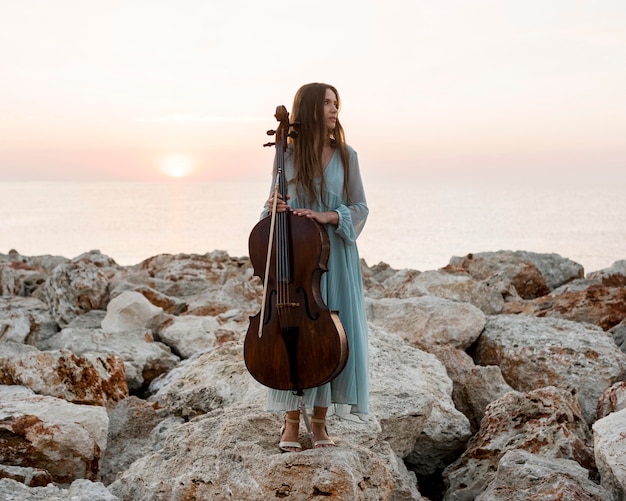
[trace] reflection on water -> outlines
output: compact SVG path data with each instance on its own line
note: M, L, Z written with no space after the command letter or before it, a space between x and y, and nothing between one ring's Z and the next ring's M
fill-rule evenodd
M366 187L371 216L358 242L361 255L370 265L383 261L396 268L435 269L446 265L451 256L483 251L516 250L557 253L582 264L587 272L606 267L619 259L626 259L626 199L618 187L558 186L489 185L435 181L392 184L372 183ZM3 183L0 187L0 254L13 248L25 255L53 254L73 257L92 249L98 249L123 265L135 264L150 256L163 253L204 253L221 248L233 256L246 256L249 232L257 221L269 189L269 182L222 182L212 183Z

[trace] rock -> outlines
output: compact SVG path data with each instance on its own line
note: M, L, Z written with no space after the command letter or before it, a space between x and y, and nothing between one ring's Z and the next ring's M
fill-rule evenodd
M68 489L61 489L52 484L42 487L29 488L13 480L8 479L4 479L0 481L0 499L10 501L14 500L37 501L120 501L120 499L112 495L102 483L85 480L76 480L70 485Z
M597 419L601 419L607 416L611 413L620 411L626 408L626 382L620 381L604 391L598 400L597 411Z
M374 324L382 327L389 332L395 333L412 344L423 349L438 345L449 344L457 348L464 349L473 344L479 336L485 324L485 315L477 308L467 303L458 303L448 300L430 296L401 299L384 298L374 300L366 297L366 312L368 320Z
M535 265L540 271L550 289L555 289L573 280L583 278L584 276L584 268L579 264L569 259L554 253L537 253L525 251L516 251L515 255L522 259L526 259Z
M11 250L8 255L0 254L0 296L16 296L26 297L35 296L39 297L40 291L44 284L47 277L58 264L68 261L67 259L59 256L47 256L29 257L20 255L17 251Z
M590 430L584 420L578 400L569 392L553 387L545 387L528 393L510 392L488 406L479 431L470 441L466 450L461 457L444 470L444 479L448 488L444 497L445 501L475 500L494 481L500 460L510 450L524 450L548 459L566 459L575 461L584 468L593 471L595 467Z
M31 297L0 297L0 342L11 341L33 345L54 335L58 330L58 326L50 314L47 305L38 299Z
M592 323L606 330L616 326L626 318L626 287L608 287L600 285L591 285L587 289L566 291L559 294L553 294L531 301L506 303L503 313L510 314L518 314L522 313L542 317L549 317L562 318L578 322L585 322Z
M270 413L259 413L257 407L231 406L202 415L179 427L167 437L163 448L138 460L108 488L118 498L139 501L151 501L175 499L241 499L260 500L287 497L298 501L323 496L335 499L363 500L422 499L413 482L397 480L407 469L392 470L400 463L389 460L389 452L383 459L371 449L358 446L311 450L300 453L281 454L276 446L276 431L280 426L280 419Z
M157 331L159 326L164 319L163 309L153 305L141 294L137 292L125 291L118 296L112 299L107 305L107 313L101 324L102 329L108 333L120 333L140 329L150 329L153 333Z
M616 344L622 352L626 353L626 319L619 324L609 330Z
M190 254L179 254L175 255L163 254L146 260L133 268L134 272L142 271L151 279L155 289L168 296L182 298L192 298L198 295L213 292L216 296L215 304L221 299L227 300L228 308L223 306L207 314L215 315L244 302L253 301L258 302L257 289L249 290L244 284L253 276L248 258L232 258L222 251L215 251L204 255ZM192 314L200 315L202 313L188 311ZM226 289L227 294L221 293Z
M24 260L18 259L12 259L7 262L0 259L0 296L13 296L28 297L44 283L47 275L44 270L33 266Z
M363 263L362 268L366 295L372 299L389 298L405 298L425 296L433 296L461 303L469 303L480 309L486 314L496 314L501 312L504 302L501 294L484 284L475 280L463 269L449 266L440 270L417 272L413 270L394 270L381 263L375 267L369 268Z
M474 278L482 281L499 292L504 298L517 297L528 299L542 296L548 293L550 289L540 271L534 264L525 260L521 260L511 252L500 251L496 253L469 254L463 258L452 258L450 264L466 270Z
M458 269L449 266L437 271L424 271L408 282L401 297L409 297L419 295L430 295L461 303L468 303L474 305L486 314L497 314L502 311L504 302L501 294L484 284L474 279L464 270Z
M610 336L595 326L553 318L539 318L523 315L501 315L488 318L486 326L477 344L476 360L479 365L498 365L507 383L517 390L522 392L547 386L575 389L587 422L592 423L595 419L598 399L603 391L614 383L624 379L626 368L626 356L618 349Z
M574 461L566 459L547 458L524 450L510 450L499 461L495 477L486 490L476 498L476 501L518 501L532 500L536 501L569 500L606 501L611 499L610 493L589 479L589 472Z
M391 268L388 264L381 262L369 268L363 259L361 261L361 269L365 295L372 298L393 297L408 297L404 292L407 285L413 282L421 273L420 271L407 269L397 270ZM418 291L415 295L420 295Z
M136 460L161 448L164 434L179 426L184 422L182 418L169 418L160 413L157 404L149 403L136 397L131 396L108 410L109 424L107 443L107 449L100 463L100 480L107 485L115 481L118 474L126 470Z
M174 315L180 315L186 313L188 306L186 302L182 299L165 295L156 290L149 287L137 287L133 290L141 294L152 304L163 309L166 313Z
M450 264L467 270L472 277L496 287L505 297L518 295L524 299L531 299L539 297L564 284L573 280L584 276L584 270L582 266L570 260L555 254L541 254L523 251L500 251L469 254L464 257L454 257L450 260ZM514 291L511 293L511 285Z
M380 421L383 434L396 454L403 458L409 456L413 466L431 474L437 467L442 468L450 458L458 455L470 435L469 424L464 416L455 409L450 397L451 383L445 374L445 370L433 356L406 345L397 337L380 331L373 340L372 351L372 370L377 376L372 383L371 396L373 412ZM151 399L157 401L161 407L171 413L188 419L235 405L254 404L259 409L263 408L266 390L252 379L246 370L243 361L241 343L228 343L187 362L186 367L158 391ZM410 390L398 385L398 377L412 381ZM408 356L411 369L402 367L407 360Z
M218 409L232 405L244 403L257 402L261 408L265 395L265 389L252 378L246 369L243 358L243 346L239 343L228 343L212 351L205 353L186 364L185 368L159 390L150 400L158 402L159 406L167 410L171 414L188 419Z
M626 499L626 465L624 461L626 454L626 409L622 409L599 420L593 425L595 458L601 480L601 485L613 494L614 499L621 500Z
M58 398L36 395L29 389L17 386L0 386L0 464L34 468L47 471L56 483L65 485L81 478L95 480L98 473L100 457L106 448L106 432L109 423L106 411L102 407L71 404Z
M588 274L588 278L607 287L622 287L626 286L626 260L615 261L610 267L597 271Z
M598 417L600 422L622 414L626 355L617 347L624 344L624 260L583 279L581 266L557 255L502 251L452 259L450 265L437 271L395 270L383 263L370 267L361 261L370 329L370 415L360 420L331 407L327 426L338 448L314 451L302 425L300 440L306 450L299 454L280 454L276 444L283 416L264 411L266 392L247 372L242 356L242 343L251 315L258 313L262 285L246 258L231 258L225 253L161 255L125 268L95 250L71 260L52 256L27 257L13 251L0 257L0 363L0 379L15 386L0 387L0 410L10 399L4 397L26 383L39 392L105 407L81 406L53 398L57 408L80 408L81 414L101 436L96 440L81 429L72 415L50 410L49 397L27 393L41 413L17 411L0 420L0 440L12 440L10 448L0 447L0 496L18 499L268 499L273 497L355 499L482 499L610 499L623 493L620 435L597 442L605 456L594 455L588 424ZM26 444L38 433L49 433L54 443ZM595 457L606 480L601 486L588 479L598 479ZM52 451L57 468L41 450ZM54 480L57 486L37 487ZM128 386L137 394L128 398ZM91 420L93 408L101 413Z
M141 293L153 304L163 308L165 312L176 315L217 316L231 309L243 309L247 316L258 311L262 285L259 279L253 277L253 271L248 258L232 258L222 251L216 251L204 255L190 254L164 254L147 259L138 265L126 268L111 281L112 296L131 290Z
M371 411L380 422L381 435L399 457L404 458L414 471L422 475L430 475L441 469L460 454L471 434L470 426L466 417L455 408L451 398L452 384L440 362L434 356L408 345L397 336L373 327L370 338L370 371L372 375L370 386Z
M72 319L90 310L104 310L109 300L109 282L119 269L118 265L111 259L101 254L97 251L92 251L57 266L46 280L45 289L47 300L52 316L61 327L67 326Z
M506 383L498 366L492 365L485 366L475 365L471 357L464 352L450 346L443 345L431 348L430 352L436 355L446 368L447 373L453 383L452 397L455 405L469 420L474 434L478 430L486 408L490 402L491 403L513 389Z
M53 478L48 471L36 468L4 465L0 464L0 479L7 478L17 481L29 487L38 487L45 486L53 482Z
M113 354L104 354L86 353L81 357L67 350L40 351L34 347L11 342L2 343L2 351L0 355L0 384L25 386L40 394L61 398L69 402L96 405L108 405L128 396L123 360Z
M49 350L65 348L80 356L87 356L92 353L101 353L119 357L124 361L126 383L131 391L136 391L148 386L152 380L174 368L180 359L165 345L154 341L151 331L146 329L137 329L124 332L106 332L100 329L88 329L67 327L47 341L43 346Z
M216 331L221 327L216 317L206 316L185 315L172 318L171 321L165 324L160 331L159 335L159 339L170 347L179 355L183 358L189 358L194 355L209 351L217 345Z
M75 318L65 327L68 328L95 330L100 329L102 320L106 317L106 311L100 310L91 310Z

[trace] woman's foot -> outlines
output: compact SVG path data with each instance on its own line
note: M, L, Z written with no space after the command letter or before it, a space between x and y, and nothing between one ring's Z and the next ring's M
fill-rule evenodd
M286 415L285 417L285 421L280 431L280 437L279 448L285 452L300 452L303 450L301 445L299 442L299 415L297 419L291 418Z
M326 422L325 418L323 419L313 417L311 420L311 424L313 435L313 446L316 448L320 448L333 447L336 445L332 439L328 435L326 426Z

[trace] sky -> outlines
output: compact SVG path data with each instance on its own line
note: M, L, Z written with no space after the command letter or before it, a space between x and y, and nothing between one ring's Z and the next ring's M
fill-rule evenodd
M273 154L261 145L267 141L266 130L275 127L274 111L279 104L291 108L293 96L300 85L316 80L337 86L343 103L340 115L349 143L357 150L364 176L391 181L448 175L507 179L534 178L626 180L626 3L622 0L334 0L226 0L3 0L0 4L0 181L61 180L98 181L209 181L225 179L263 179L269 176Z

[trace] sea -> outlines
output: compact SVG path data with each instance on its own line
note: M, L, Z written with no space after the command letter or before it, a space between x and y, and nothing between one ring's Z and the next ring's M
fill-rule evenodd
M521 250L542 253L555 253L581 264L587 273L608 267L616 261L626 259L626 199L622 185L601 182L565 184L556 181L539 183L482 182L449 179L376 181L366 186L370 216L357 242L361 256L370 266L383 262L395 269L434 270L447 265L453 256L500 250ZM72 258L95 248L124 266L136 264L152 256L167 253L205 253L221 249L233 257L248 256L248 235L258 219L269 190L269 183L262 181L221 181L206 183L173 182L152 183L129 182L4 182L0 184L0 255L13 249L26 256L57 255Z

